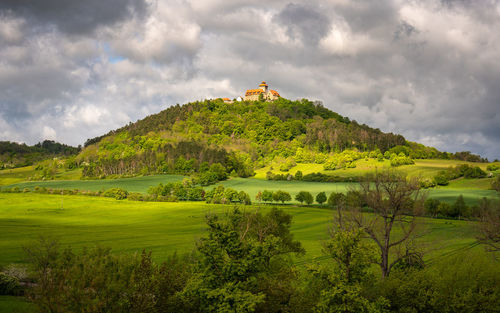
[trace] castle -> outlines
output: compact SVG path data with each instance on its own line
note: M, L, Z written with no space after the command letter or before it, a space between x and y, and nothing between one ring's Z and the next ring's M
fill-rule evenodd
M280 96L278 92L277 91L268 89L268 86L265 81L262 81L258 89L250 89L246 91L245 95L244 100L253 101L259 100L259 99L261 95L264 100L273 101L279 98Z

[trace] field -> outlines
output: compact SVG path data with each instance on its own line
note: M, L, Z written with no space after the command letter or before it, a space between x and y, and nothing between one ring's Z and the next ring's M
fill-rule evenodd
M0 194L0 225L2 232L0 247L2 254L0 265L22 262L22 246L31 244L41 235L59 238L61 243L70 245L76 248L96 244L113 247L115 251L128 253L137 252L144 248L151 249L156 260L162 260L173 251L186 252L193 248L195 240L202 235L205 228L204 217L207 213L220 213L232 209L231 205L215 205L196 202L163 203L155 202L139 202L96 197L76 196L45 195L29 193L20 194ZM281 206L294 217L293 232L304 245L307 251L306 259L316 258L321 255L321 240L326 238L328 225L331 219L332 212L327 208L311 207ZM438 252L444 253L450 248L464 247L474 241L472 226L468 222L428 219L424 219L432 231L426 238L430 242L436 239L447 248ZM249 207L244 209L269 208L267 205Z
M188 252L194 248L196 240L205 232L204 217L207 213L221 213L233 209L228 205L213 205L200 202L180 202L176 203L142 202L95 197L29 193L0 193L0 228L2 232L0 239L0 267L13 263L24 263L22 246L34 244L40 235L56 238L64 245L70 245L77 251L86 246L100 245L110 247L117 253L136 253L145 248L152 251L155 261L161 261L174 252ZM162 183L182 181L183 175L157 175L115 179L80 180L81 170L66 171L60 170L53 181L27 181L35 172L32 166L0 171L0 187L5 188L16 186L21 189L39 187L100 191L117 187L133 192L146 193L149 187ZM476 244L474 223L464 221L437 219L423 219L426 231L422 241L427 251L426 260L428 264L443 256L461 255L467 251L482 254L485 250ZM305 256L294 260L300 267L313 261L325 262L328 258L323 255L321 243L326 237L332 213L329 209L316 205L305 207L293 205L280 206L295 217L291 232L301 241L307 252ZM270 181L265 179L265 174L271 167L258 170L254 178L234 178L221 182L223 186L246 191L254 202L256 193L263 190L285 190L294 197L298 192L305 190L315 195L320 192L344 192L356 187L358 183L329 183L294 181ZM492 178L476 179L461 178L450 182L449 186L439 187L428 190L429 197L452 203L462 194L468 205L474 205L483 197L500 199L499 193L490 189ZM324 171L321 164L299 164L290 170L291 175L300 170L304 173L321 172L344 177L361 176L376 169L391 167L387 161L358 160L356 169ZM415 165L398 167L410 176L431 178L440 170L466 162L439 160L417 160ZM0 296L0 312L30 312L30 305L19 298ZM245 210L267 210L269 205L255 204ZM487 164L478 164L484 169ZM214 188L209 186L204 189Z
M174 252L184 253L192 250L197 239L203 236L205 229L204 218L207 213L222 213L232 209L232 205L217 205L194 202L165 203L159 202L139 202L98 197L50 195L31 193L0 193L0 228L2 232L0 239L0 250L2 254L0 261L0 267L15 263L24 263L22 246L35 244L39 236L58 239L63 246L71 246L77 251L84 247L99 245L112 248L116 253L138 253L143 249L151 250L156 261L161 261ZM427 251L426 258L430 265L436 257L456 255L471 250L475 253L484 253L483 248L476 245L474 223L464 221L431 219L423 218L426 235L421 239ZM306 256L295 259L295 263L300 266L316 261L324 262L329 259L322 254L322 241L327 238L333 211L326 208L314 207L302 207L286 205L280 206L293 216L292 232L307 250ZM29 312L29 305L16 297L0 297L0 312ZM267 210L270 205L254 205L244 210Z
M304 175L309 173L318 172L341 177L351 177L364 175L377 169L379 170L389 168L391 168L390 161L385 159L382 163L372 159L361 159L356 161L356 168L341 169L332 171L330 170L327 171L323 169L323 164L307 163L299 163L288 172L293 175L300 170ZM476 163L453 160L416 159L414 165L407 165L396 168L406 173L411 177L432 178L441 170L462 164L468 164L472 166L478 166L484 170L486 170L488 163ZM265 179L267 171L271 171L274 173L283 173L278 170L279 166L277 163L257 170L255 178L260 178Z
M4 188L16 186L21 189L26 188L32 189L36 186L51 188L73 189L99 191L108 189L114 187L122 188L131 192L138 192L145 193L149 187L168 182L181 181L184 176L176 175L155 175L151 176L143 176L131 178L92 180L59 180L40 182L26 182L5 186ZM284 190L290 193L293 197L299 192L303 190L308 191L315 195L320 192L325 192L328 194L332 192L345 192L350 188L356 187L357 183L328 183L296 181L271 181L263 179L251 178L232 178L219 184L238 190L243 190L248 193L254 202L257 192L264 190ZM461 193L468 205L473 205L483 197L500 199L499 195L496 191L487 189L491 183L491 179L460 179L452 182L449 186L435 188L429 190L429 197L435 198L452 204ZM214 186L209 186L204 189L210 189Z

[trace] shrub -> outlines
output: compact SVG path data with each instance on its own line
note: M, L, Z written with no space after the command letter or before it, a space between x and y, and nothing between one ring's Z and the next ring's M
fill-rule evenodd
M22 290L18 279L17 278L6 274L7 273L0 272L0 295L20 295Z
M438 185L444 186L449 184L449 178L446 172L447 171L440 171L434 178L434 182Z
M499 169L500 169L500 166L496 164L489 164L486 169L489 171L495 171Z
M102 196L105 197L109 197L114 198L118 200L122 200L127 198L128 193L129 192L125 190L120 188L111 188L103 192Z

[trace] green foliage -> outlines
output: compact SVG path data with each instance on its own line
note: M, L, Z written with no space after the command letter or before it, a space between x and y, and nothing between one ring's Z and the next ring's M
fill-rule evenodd
M127 198L128 194L128 191L125 190L120 188L112 188L107 190L102 193L102 196L107 197L114 198L118 200L122 200Z
M243 191L239 192L231 188L225 188L221 185L215 187L204 195L207 203L222 204L237 203L241 203L247 205L251 204L250 196Z
M6 141L0 141L0 169L7 168L13 168L22 167L35 164L36 162L51 158L60 157L68 157L77 154L80 150L80 148L73 147L50 140L46 140L32 146Z
M378 286L374 291L385 297L389 300L392 312L496 312L500 306L500 291L498 287L500 280L500 269L496 263L471 251L467 255L441 259L431 267L427 267L421 270L401 271L396 271Z
M321 192L317 194L315 199L317 203L321 205L327 201L327 197L325 192Z
M303 173L301 171L297 171L295 174L294 178L296 179L294 180L300 180L298 181L302 180L303 176Z
M176 293L183 289L190 274L187 259L180 262L175 255L159 266L152 262L151 253L142 252L140 257L136 255L132 256L111 254L111 250L103 248L84 249L81 254L75 254L70 248L62 249L56 241L42 239L37 245L25 248L26 253L31 266L36 283L28 292L29 299L38 307L38 312L153 312L177 312L182 309L176 297Z
M22 288L21 288L19 280L15 277L5 274L7 273L0 272L0 295L20 295L22 292Z
M434 178L435 185L436 184L442 186L444 186L449 184L449 176L446 171L440 171Z
M311 193L306 191L301 191L296 195L295 200L300 202L301 204L304 202L308 205L312 204L313 202L313 197Z
M495 171L500 169L500 165L496 164L490 164L485 168L489 171Z
M267 202L272 202L273 200L273 192L268 190L264 190L262 193L262 201Z
M184 180L182 183L176 182L171 182L164 185L161 183L155 187L150 187L147 192L152 196L151 200L166 201L175 201L179 200L184 201L201 201L205 200L205 192L203 188L199 187L193 185L192 181L188 180Z
M467 164L462 164L454 167L451 167L446 170L440 171L434 178L435 183L438 185L448 185L449 181L455 179L462 177L469 178L469 179L474 178L482 178L486 177L486 173L480 167L476 166L471 166Z
M439 212L439 208L440 202L439 200L432 198L428 198L424 203L424 207L426 214L433 217L437 216Z
M321 105L305 99L294 101L281 98L272 102L235 102L229 105L220 100L208 100L173 106L163 111L99 137L87 141L84 150L68 164L83 166L83 176L88 177L104 177L112 175L130 175L164 173L202 173L206 171L206 164L220 163L224 167L226 173L234 173L241 177L251 177L254 173L254 169L270 164L274 159L285 160L276 168L285 172L295 166L295 162L324 164L326 169L354 168L356 159L376 156L391 149L396 152L400 150L412 157L412 153L418 150L418 157L441 157L438 153L429 153L433 149L407 142L402 136L384 132L357 123L328 110Z
M329 196L327 202L330 207L335 208L344 208L346 203L346 195L342 193L340 193L332 192Z
M356 168L355 161L362 158L363 154L356 150L345 150L340 153L334 155L328 158L323 167L326 170L332 170L350 168Z
M280 166L279 170L283 172L287 172L292 168L296 166L296 164L293 158L287 158Z
M494 181L493 181L491 185L492 189L497 190L495 191L500 192L500 175L498 175Z
M280 190L279 190L275 192L274 191L272 197L275 202L281 202L283 205L284 203L292 200L291 196L288 192Z
M336 265L336 273L338 273L340 280L348 284L361 282L367 279L368 270L372 263L377 262L377 251L375 247L363 240L364 235L361 229L354 227L344 227L347 225L340 225L333 229L330 235L330 239L324 243L324 253L333 259Z
M397 155L394 153L391 154L390 161L391 166L395 167L403 165L409 165L414 164L414 162L411 158L404 153L402 152Z
M207 217L208 236L201 239L197 247L199 257L193 278L188 283L182 294L185 302L192 306L192 311L211 312L254 312L258 307L267 308L272 304L276 294L266 287L266 283L273 281L279 277L284 282L293 278L293 276L283 277L280 264L290 265L288 259L283 257L292 252L303 253L300 243L294 241L289 229L291 220L290 216L281 211L274 209L266 215L258 213L243 213L236 209L222 218L212 215ZM287 303L281 303L281 307L286 307Z

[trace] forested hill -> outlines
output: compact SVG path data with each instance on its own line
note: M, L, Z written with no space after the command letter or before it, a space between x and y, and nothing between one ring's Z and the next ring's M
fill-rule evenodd
M12 168L31 165L38 161L40 161L51 157L75 155L82 149L74 147L56 142L51 140L46 140L31 146L29 146L23 143L21 144L15 142L5 141L0 141L0 168Z
M403 154L410 158L450 158L450 154L440 152L436 149L406 141L403 136L391 133L386 133L337 114L319 104L305 99L296 101L281 98L273 103L265 101L225 103L221 100L208 100L173 106L157 114L152 115L102 136L90 139L85 143L85 147L76 159L77 163L84 166L84 175L89 176L183 172L198 171L202 167L215 163L220 163L231 173L244 177L252 175L254 169L264 166L273 161L280 160L284 162L309 162L324 163L337 155L347 151L359 154L382 155L388 151L392 154Z

